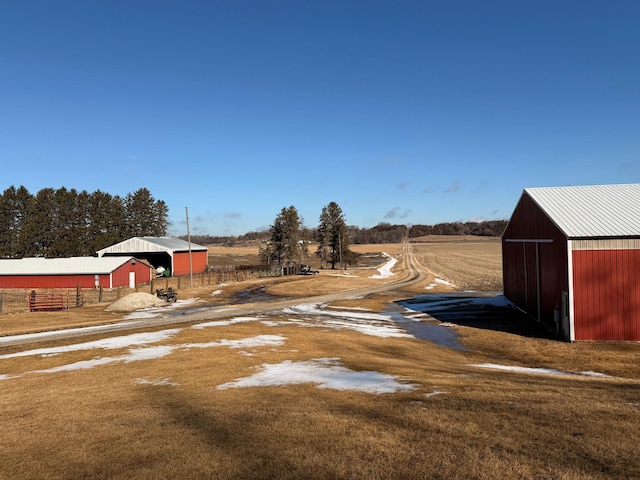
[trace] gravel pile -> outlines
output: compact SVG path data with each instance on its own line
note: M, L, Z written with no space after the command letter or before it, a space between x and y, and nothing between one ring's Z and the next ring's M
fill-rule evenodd
M139 292L135 292L124 297L109 305L105 310L108 311L132 311L143 308L160 307L168 305L167 302L149 293Z

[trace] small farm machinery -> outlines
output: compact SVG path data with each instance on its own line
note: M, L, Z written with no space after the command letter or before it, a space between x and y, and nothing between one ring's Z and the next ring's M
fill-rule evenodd
M171 303L177 301L177 292L171 287L170 286L167 290L161 289L156 289L156 296L159 298Z

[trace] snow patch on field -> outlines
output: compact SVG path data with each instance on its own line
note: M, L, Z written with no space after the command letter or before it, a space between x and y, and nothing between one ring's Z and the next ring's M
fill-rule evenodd
M265 317L257 316L244 316L242 317L237 317L227 320L212 321L198 324L192 326L191 328L196 329L202 329L212 327L226 326L241 323L251 322L255 321L259 321Z
M0 359L40 355L41 356L51 356L63 353L77 351L97 349L116 349L155 343L166 340L179 333L182 329L177 328L175 329L168 329L155 332L150 332L138 333L122 336L113 337L92 341L69 345L34 349L2 355L0 355Z
M44 374L91 369L100 366L118 363L126 363L157 359L165 357L177 350L185 350L196 348L226 347L235 349L246 348L255 348L265 346L282 346L285 342L287 338L277 335L259 335L257 336L234 340L223 340L216 342L169 345L160 345L137 348L132 348L125 354L119 356L109 357L99 357L89 360L80 361L69 364L61 365L47 369L36 370L20 375L13 376L7 375L0 375L0 380L7 380L13 378L17 378L30 373L37 373ZM74 346L77 347L81 346L81 343ZM70 349L68 351L74 351Z
M435 278L434 283L432 283L425 287L425 289L430 290L434 289L437 286L441 285L448 286L456 289L456 285L445 280L439 278Z
M391 271L397 262L397 259L393 257L385 252L381 254L389 259L383 266L377 269L379 274L371 276L368 278L377 279L383 279L395 276Z
M439 395L447 393L447 392L436 390L435 390L432 392L424 394L424 397L429 398Z
M338 359L332 358L320 358L307 361L295 362L288 360L278 364L264 364L260 367L260 371L254 375L223 384L216 388L221 389L251 387L282 386L309 383L317 384L317 388L327 388L339 390L352 390L378 394L402 391L411 391L417 387L413 384L400 383L394 376L373 371L353 371L338 364Z
M605 374L590 371L575 373L567 372L555 369L547 368L536 368L513 366L488 363L484 363L482 364L471 364L468 366L490 369L514 372L519 373L551 375L568 376L585 376L603 378L614 378Z
M282 346L287 338L279 335L257 335L259 336L249 337L244 339L234 340L228 340L224 339L217 342L193 343L181 345L180 348L184 349L199 348L226 347L235 349L246 348L255 348L265 346Z
M354 311L325 310L326 304L316 303L306 303L283 309L284 313L296 315L306 315L312 317L307 320L316 319L321 321L322 326L354 330L364 334L382 337L414 337L397 326L391 316L377 313L369 313Z
M178 386L179 384L175 382L172 382L167 378L156 380L149 379L143 378L138 378L134 383L141 385L164 386Z

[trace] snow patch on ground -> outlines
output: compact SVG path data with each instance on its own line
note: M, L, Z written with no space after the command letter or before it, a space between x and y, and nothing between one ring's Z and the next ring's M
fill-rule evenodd
M282 386L296 384L311 383L316 384L318 388L328 388L340 390L352 390L378 394L413 390L418 385L401 383L394 376L373 371L353 371L338 364L338 359L332 358L320 358L307 361L295 362L288 360L279 364L263 364L257 374L220 385L216 388L221 389L249 387Z
M327 304L313 303L301 304L283 309L284 313L296 315L302 315L311 316L306 321L316 320L320 321L323 326L341 329L349 329L357 331L364 334L382 337L408 337L413 338L413 336L407 333L396 325L391 316L377 313L369 313L353 311L340 311L336 310L328 311L324 310Z
M107 338L76 344L52 347L41 348L12 353L10 354L0 355L0 359L40 355L41 356L51 356L63 353L77 351L97 349L116 349L142 345L164 341L172 337L183 329L175 328L177 329L168 329L155 332L147 332Z
M226 347L235 349L246 348L255 348L265 346L283 346L287 338L279 335L257 335L259 336L249 337L244 339L232 340L228 340L224 339L217 342L195 343L185 344L180 346L181 349L201 348L222 347Z
M424 394L424 397L429 398L439 395L447 393L447 392L436 390L435 390L432 392Z
M241 323L251 322L255 321L259 321L265 317L257 316L244 316L242 317L237 317L227 320L212 321L198 324L192 326L191 328L196 329L202 329L212 327L226 326Z
M425 287L425 289L430 290L435 288L436 286L441 285L450 286L448 287L456 288L456 285L445 280L439 278L435 278L434 283L432 283Z
M370 309L362 307L352 307L334 306L330 306L332 305L328 306L325 308L334 309L345 310L364 311L370 311Z
M0 380L7 380L13 378L17 378L30 373L53 373L82 370L90 369L100 366L118 363L126 363L156 359L165 357L177 350L185 350L196 348L226 347L235 349L246 348L255 348L265 346L282 346L285 342L287 338L277 335L258 335L258 336L235 340L223 340L216 342L169 345L161 345L146 347L132 348L125 354L119 356L109 357L99 357L89 360L80 361L69 364L60 365L52 368L32 371L19 375L12 376L0 374ZM82 344L67 346L70 347L81 347ZM64 351L74 351L70 348ZM79 351L85 348L78 348Z
M391 271L397 262L397 260L390 255L385 252L381 254L389 259L383 266L377 269L379 273L378 275L375 275L368 277L374 279L382 279L392 277L395 275Z
M570 376L586 376L602 378L614 378L608 375L595 372L584 372L574 373L548 368L536 368L513 366L488 363L481 364L470 364L469 366L520 373L549 375Z
M171 382L168 378L156 380L143 378L139 378L133 383L142 385L163 386L179 386L179 384L175 382Z

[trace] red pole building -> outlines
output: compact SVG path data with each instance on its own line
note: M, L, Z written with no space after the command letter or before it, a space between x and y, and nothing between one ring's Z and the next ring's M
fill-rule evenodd
M529 188L523 191L502 238L504 295L515 304L565 340L640 340L640 240L640 184Z

